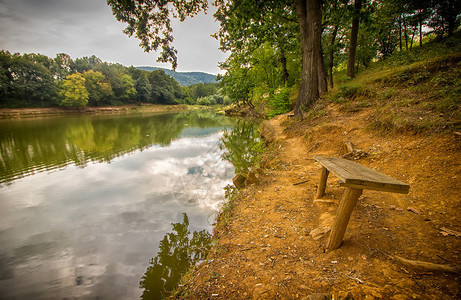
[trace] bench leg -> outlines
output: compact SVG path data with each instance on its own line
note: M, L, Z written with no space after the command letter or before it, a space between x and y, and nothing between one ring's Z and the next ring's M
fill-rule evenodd
M335 219L327 245L327 250L330 251L336 249L340 247L348 224L351 214L356 204L358 199L362 193L362 189L349 188L345 188Z
M318 187L317 193L315 198L318 199L322 198L325 193L326 184L329 173L329 171L324 167L322 167L321 175L320 179L320 183Z

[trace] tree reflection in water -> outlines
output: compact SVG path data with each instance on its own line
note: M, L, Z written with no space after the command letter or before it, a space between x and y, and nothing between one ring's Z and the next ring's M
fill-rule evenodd
M140 287L144 289L141 299L161 299L168 296L178 283L184 273L192 266L204 259L210 249L212 237L206 230L191 233L188 228L189 222L187 215L184 212L182 223L172 223L173 233L167 233L159 245L159 251L156 257L150 260L150 264L140 282Z
M264 149L264 141L260 138L259 125L253 122L249 122L245 120L238 120L231 131L226 131L221 138L221 149L226 151L222 156L223 159L231 163L234 167L236 173L246 174L252 166L256 166L261 159L261 154Z

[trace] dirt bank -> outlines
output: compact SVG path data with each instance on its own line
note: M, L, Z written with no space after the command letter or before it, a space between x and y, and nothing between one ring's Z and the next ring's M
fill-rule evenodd
M125 105L123 106L93 107L76 108L74 107L60 107L38 108L22 108L12 109L4 108L0 109L0 119L9 118L25 118L47 116L65 114L83 114L106 113L116 113L133 111L146 112L155 112L170 111L187 110L187 105Z
M227 225L216 232L217 242L207 260L195 268L185 279L185 283L176 297L195 299L304 299L417 299L459 299L461 295L460 274L416 268L398 260L396 256L408 259L460 267L461 243L461 198L461 147L460 136L451 134L399 135L383 135L365 130L369 110L352 113L340 112L336 105L328 105L326 115L315 124L302 125L282 115L266 123L262 131L271 141L264 174L260 176L260 181L241 190L226 218ZM329 253L323 252L329 233L323 234L331 225L343 190L332 174L329 179L324 202L313 202L320 175L320 166L312 159L314 155L340 156L346 153L345 141L351 142L358 153L355 157L357 162L410 184L410 193L406 195L364 190L350 220L342 247Z

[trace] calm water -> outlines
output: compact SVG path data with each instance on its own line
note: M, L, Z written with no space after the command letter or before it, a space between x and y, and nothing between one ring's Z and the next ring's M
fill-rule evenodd
M0 120L0 299L55 299L59 298L110 299L137 299L144 291L138 286L152 257L157 254L159 243L171 229L171 223L185 223L184 212L191 231L210 230L212 218L208 218L218 207L223 198L223 187L230 183L234 173L234 167L221 159L223 152L219 145L223 132L233 128L233 120L208 112L188 112L169 114L130 114L126 115L57 117L26 120Z

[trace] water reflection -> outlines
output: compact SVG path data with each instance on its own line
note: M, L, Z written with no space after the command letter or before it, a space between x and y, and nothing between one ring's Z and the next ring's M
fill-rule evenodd
M145 300L150 299L161 299L167 297L177 285L182 275L192 266L204 259L211 247L211 234L204 230L191 233L189 229L189 221L187 214L183 214L183 219L182 223L176 223L172 224L174 233L167 233L159 245L159 251L156 257L150 260L150 264L140 282L140 287L144 289L141 298Z
M219 146L225 151L222 157L225 160L230 162L234 166L236 174L237 173L247 174L250 167L254 166L260 161L260 154L264 148L264 143L259 134L259 126L257 123L251 122L242 119L237 121L231 131L226 131L221 138L222 144Z
M190 231L211 230L206 216L216 209L223 197L223 187L230 183L234 173L233 167L221 159L223 152L218 145L225 129L229 128L230 120L218 117L208 118L201 114L169 115L183 124L183 130L174 134L161 134L153 131L166 129L161 125L156 128L145 129L157 123L156 116L137 116L142 120L132 120L133 116L84 117L80 125L74 118L68 118L73 127L59 118L24 121L26 130L11 120L6 127L24 135L14 136L0 140L11 141L12 152L19 145L32 145L33 152L5 161L7 166L18 165L16 171L24 167L35 170L33 174L22 171L22 179L8 179L12 184L0 184L0 298L11 299L107 298L112 299L133 299L142 296L139 281L146 269L146 264L153 255L152 251L170 229L169 224L183 220L183 212L187 213ZM206 197L189 207L178 201L178 194L197 193L184 198L197 198L202 191L188 184L189 189L177 189L179 177L186 182L196 180L206 184ZM106 136L100 132L99 123L118 128ZM34 169L39 163L48 164L52 172L40 172ZM131 138L129 132L140 132L136 144ZM68 163L72 147L76 149L74 156ZM159 136L170 136L163 140Z
M101 116L84 116L62 117L22 120L0 120L0 183L10 182L14 180L34 173L58 169L70 164L74 164L81 167L86 166L88 162L108 162L119 156L138 150L143 150L153 145L167 146L177 137L204 135L215 132L217 128L229 127L231 123L229 119L210 112L195 112L154 114L136 114Z

